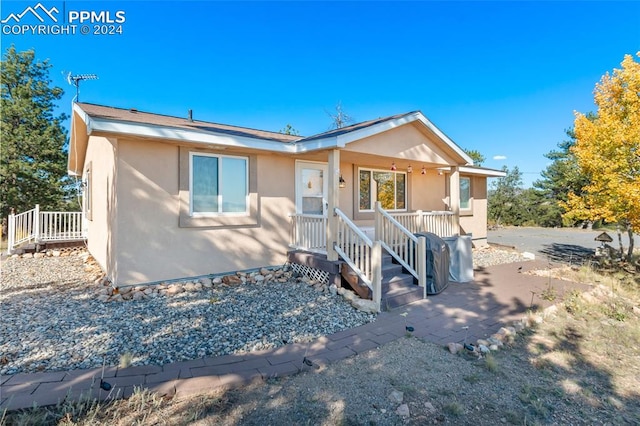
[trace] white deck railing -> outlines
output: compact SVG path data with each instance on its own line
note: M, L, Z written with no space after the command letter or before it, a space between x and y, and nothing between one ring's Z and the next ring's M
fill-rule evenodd
M323 215L305 214L291 214L291 227L290 246L294 248L298 248L316 252L321 252L326 253L327 217Z
M76 241L86 239L86 235L83 225L83 216L81 212L41 212L38 204L34 209L18 214L10 214L8 218L8 242L7 253L11 254L14 249L25 243L35 243L57 241Z
M381 271L382 255L382 247L379 241L371 241L340 209L335 208L335 212L337 220L337 237L334 249L338 254L370 289L372 294L372 299L377 305L378 310L380 310L381 296L381 285L382 275Z
M412 234L420 232L430 232L442 237L451 237L460 233L456 226L455 214L447 211L423 211L419 210L415 212L405 213L390 213L390 215Z
M380 203L376 203L375 226L375 231L376 239L381 241L382 247L401 265L418 280L419 287L423 287L426 296L426 237L417 237L381 207Z

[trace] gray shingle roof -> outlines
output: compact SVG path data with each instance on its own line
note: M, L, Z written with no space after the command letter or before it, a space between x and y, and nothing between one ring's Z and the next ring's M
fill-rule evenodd
M191 121L187 118L177 117L145 112L132 109L125 109L86 103L78 103L82 110L91 117L115 120L143 124L165 126L182 129L226 134L290 143L301 139L301 136L288 135L280 133L222 124L195 120Z

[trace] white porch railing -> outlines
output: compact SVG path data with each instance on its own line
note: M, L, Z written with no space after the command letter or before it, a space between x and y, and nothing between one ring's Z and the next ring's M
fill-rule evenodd
M337 237L334 249L338 254L370 289L372 294L372 300L376 303L378 311L380 310L381 296L381 286L382 274L381 270L382 256L382 247L379 241L372 242L340 209L336 208L335 212L337 219Z
M35 242L35 243L57 241L76 241L86 239L86 235L83 225L83 216L81 212L41 212L38 204L34 209L18 214L10 214L8 218L8 242L7 253L11 254L13 250L23 244Z
M294 248L298 248L316 252L321 252L326 253L327 217L323 215L305 214L291 214L291 227L290 246Z
M412 234L420 232L430 232L442 237L451 237L459 234L459 230L456 227L455 213L446 211L430 211L426 212L419 210L415 212L405 213L390 213L390 215Z
M375 216L375 231L376 239L381 241L382 247L393 257L411 274L417 279L420 287L423 287L426 296L426 237L417 237L409 230L382 208L379 202L375 206L376 211Z

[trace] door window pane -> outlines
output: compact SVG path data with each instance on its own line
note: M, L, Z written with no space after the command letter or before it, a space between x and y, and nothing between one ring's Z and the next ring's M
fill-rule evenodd
M320 215L323 214L323 199L320 197L302 197L302 213L307 214L316 214Z
M324 183L323 178L323 171L316 169L308 169L304 168L306 169L302 169L302 192L303 196L314 196L323 197L323 187Z

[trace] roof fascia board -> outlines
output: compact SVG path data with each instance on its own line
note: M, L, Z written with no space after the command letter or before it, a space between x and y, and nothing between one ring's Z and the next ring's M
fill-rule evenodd
M333 148L344 148L344 144L340 145L337 137L333 136L333 137L324 138L311 141L304 141L295 143L296 153L304 153L319 150Z
M372 136L415 121L418 119L417 114L419 113L413 113L406 116L383 122L367 127L349 132L342 135L338 136L340 143L344 146L349 143Z
M88 132L103 132L125 134L142 137L165 139L184 142L199 143L209 143L215 145L220 145L241 148L247 148L285 153L295 153L296 149L294 144L289 144L285 142L278 142L240 136L231 136L221 133L212 132L208 133L186 130L156 125L127 122L100 118L90 118L91 126L87 122Z
M410 114L410 115L396 119L387 121L363 128L363 129L354 130L337 136L331 136L307 142L298 142L297 145L302 146L316 146L319 148L307 149L301 152L304 152L315 149L332 148L330 147L343 148L349 143L390 130L401 125L409 123L416 120L415 114Z
M467 166L459 166L458 169L460 173L489 177L506 177L506 172L499 170L492 169L475 166L471 167ZM437 169L440 171L447 172L447 173L451 171L451 167L443 167Z
M91 123L92 119L91 118L78 104L74 103L73 106L73 111L78 114L78 115L82 120L85 123L87 131L88 136L91 132Z

